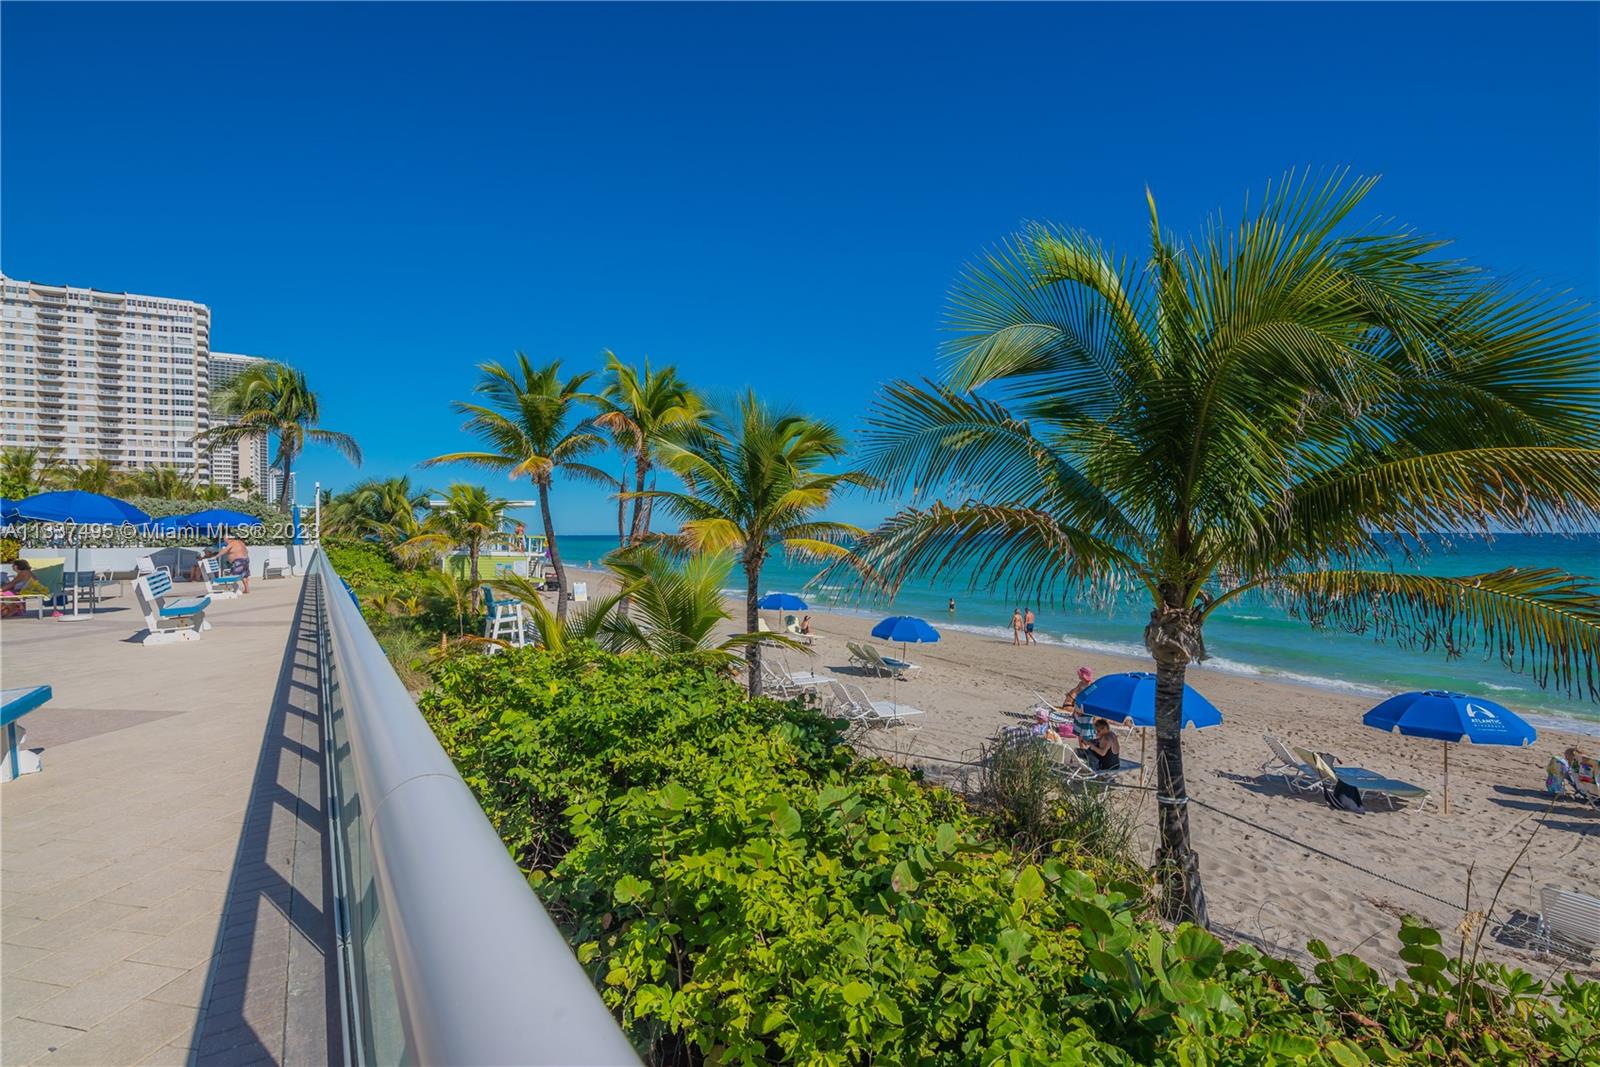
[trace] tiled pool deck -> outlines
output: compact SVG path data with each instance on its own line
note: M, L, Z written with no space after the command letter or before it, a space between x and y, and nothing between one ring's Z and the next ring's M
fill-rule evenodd
M129 589L90 620L9 619L0 624L0 683L7 687L49 683L55 699L22 720L30 733L24 747L43 750L43 770L0 787L0 1064L330 1063L340 1059L330 890L324 864L324 788L313 593L295 578L253 582L250 596L214 603L204 639L146 648L128 640L143 629Z

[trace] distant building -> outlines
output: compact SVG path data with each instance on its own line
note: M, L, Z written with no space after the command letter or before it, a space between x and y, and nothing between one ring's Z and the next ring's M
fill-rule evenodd
M212 484L224 486L231 490L237 490L242 479L249 478L255 490L271 501L277 499L272 493L274 486L269 477L269 444L267 434L263 432L245 438L232 445L218 447L211 452L209 463L209 478ZM209 384L212 395L216 395L226 386L238 378L252 365L270 361L260 357L212 351L209 358ZM210 422L213 426L233 421L224 416L212 413Z
M206 305L181 299L19 281L0 275L0 357L0 446L38 448L72 465L99 458L129 470L171 465L203 482L209 472L193 438L208 426L210 311Z

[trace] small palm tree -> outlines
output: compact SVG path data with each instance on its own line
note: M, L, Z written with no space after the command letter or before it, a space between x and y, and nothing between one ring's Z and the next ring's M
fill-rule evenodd
M744 632L718 638L718 630L730 616L724 606L722 591L736 561L730 554L697 553L676 564L655 548L643 546L612 555L607 561L608 568L618 576L632 609L628 615L617 614L604 631L608 646L618 651L647 651L661 655L706 651L721 653L733 662L736 652L766 639L801 650L803 646L786 636Z
M413 559L431 555L444 555L458 548L466 550L468 557L468 577L471 583L472 603L476 606L480 579L479 560L482 551L504 527L506 502L490 496L485 487L455 482L445 494L443 506L433 510L421 524L420 531L397 547L399 555Z
M869 420L864 462L896 491L955 494L893 515L859 550L891 587L910 576L970 565L1029 590L1057 595L1130 587L1149 597L1144 640L1156 664L1156 771L1164 916L1205 923L1205 901L1191 844L1179 722L1187 664L1205 658L1204 625L1211 611L1252 590L1270 591L1311 621L1460 651L1479 641L1506 663L1596 695L1600 600L1580 580L1546 569L1438 578L1373 566L1394 544L1424 549L1430 532L1592 528L1600 514L1600 403L1592 322L1573 310L1517 291L1435 253L1441 243L1401 230L1346 225L1373 182L1286 183L1234 231L1215 224L1186 245L1161 230L1150 200L1151 261L1136 269L1085 235L1037 225L990 254L961 280L952 299L952 374L945 384L890 384Z
M257 486L253 478L246 476L239 479L238 486L239 493L242 494L244 499L251 501L255 501L260 499L260 494Z
M56 453L35 448L23 448L13 447L0 450L0 495L14 500L36 494L53 484L61 465Z
M189 475L176 467L168 465L138 469L128 472L118 483L120 489L133 495L180 500L194 499L197 493L197 487Z
M485 450L448 453L423 462L423 466L460 462L507 472L511 478L528 477L536 487L551 563L557 575L558 616L565 616L567 580L558 548L549 495L557 471L592 479L610 477L579 459L604 443L587 422L576 417L579 406L593 399L581 391L590 374L586 372L562 379L559 360L537 367L520 351L512 368L493 362L480 365L481 379L474 391L486 400L482 403L454 402L456 412L469 416L463 428L486 442Z
M563 617L552 611L543 601L539 582L525 576L510 574L489 582L494 590L523 603L533 624L537 646L558 653L584 643L610 644L607 637L622 597L621 593L598 597L583 604Z
M653 539L682 551L717 553L736 550L746 581L746 632L759 633L758 595L761 568L775 549L794 557L822 561L848 560L852 556L844 542L863 533L855 526L817 518L842 486L873 486L873 480L857 470L826 474L818 468L845 455L845 438L828 422L773 410L748 391L727 411L682 427L658 446L663 462L684 481L688 491L647 490L645 496L659 500L682 521L678 535L656 535ZM746 644L751 694L761 694L760 642Z
M104 459L90 459L74 467L60 468L53 473L52 482L61 488L109 495L121 483L123 475L114 464Z
M622 530L621 506L626 502L619 496L619 537L624 548L649 535L651 502L644 494L656 466L660 445L671 434L704 418L705 408L699 397L679 379L675 366L652 369L647 359L641 368L622 363L613 352L606 351L606 382L596 402L601 409L593 424L611 432L630 467L618 482L619 493L628 491L631 476L633 496L632 520L625 535Z
M359 446L350 435L320 427L320 401L303 373L282 363L268 362L252 365L211 397L212 411L232 421L214 426L197 436L197 441L207 452L263 432L276 439L278 450L273 462L282 473L284 491L279 498L280 509L287 512L292 504L290 490L295 462L308 442L333 447L358 467L362 461Z
M476 582L461 578L448 569L432 572L428 595L430 602L449 611L457 623L458 636L464 635L466 618L476 610L478 586Z
M428 491L416 489L407 476L364 480L324 505L324 527L346 536L375 537L389 545L398 545L423 532L417 513L428 506Z
M196 499L211 502L223 501L231 498L231 493L225 486L214 484L204 484L196 487L195 494Z

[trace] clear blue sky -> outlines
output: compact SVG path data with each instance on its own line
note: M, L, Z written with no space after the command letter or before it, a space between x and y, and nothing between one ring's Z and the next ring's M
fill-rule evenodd
M361 473L326 451L308 455L302 473L341 487L363 474L401 473L426 456L467 446L447 401L468 395L476 362L526 352L593 367L601 350L677 364L695 384L724 391L747 385L854 427L879 380L932 371L944 293L963 261L1030 218L1081 226L1134 253L1144 249L1143 186L1153 187L1166 222L1185 230L1295 165L1383 173L1373 210L1452 238L1468 258L1595 297L1600 290L1600 6L1587 5L779 6L82 5L6 4L3 8L3 270L15 277L194 298L213 307L215 349L276 356L306 369L323 395L326 425L356 434L368 454ZM557 519L565 532L604 532L610 510L599 491L578 484L558 489ZM885 505L859 499L839 515L867 521ZM449 471L411 472L427 485L445 484Z

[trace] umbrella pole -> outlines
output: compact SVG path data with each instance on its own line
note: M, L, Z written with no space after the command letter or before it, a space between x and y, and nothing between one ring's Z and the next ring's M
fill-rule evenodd
M1444 778L1443 801L1443 814L1449 814L1449 763L1448 759L1449 749L1449 741L1442 742L1444 750Z

